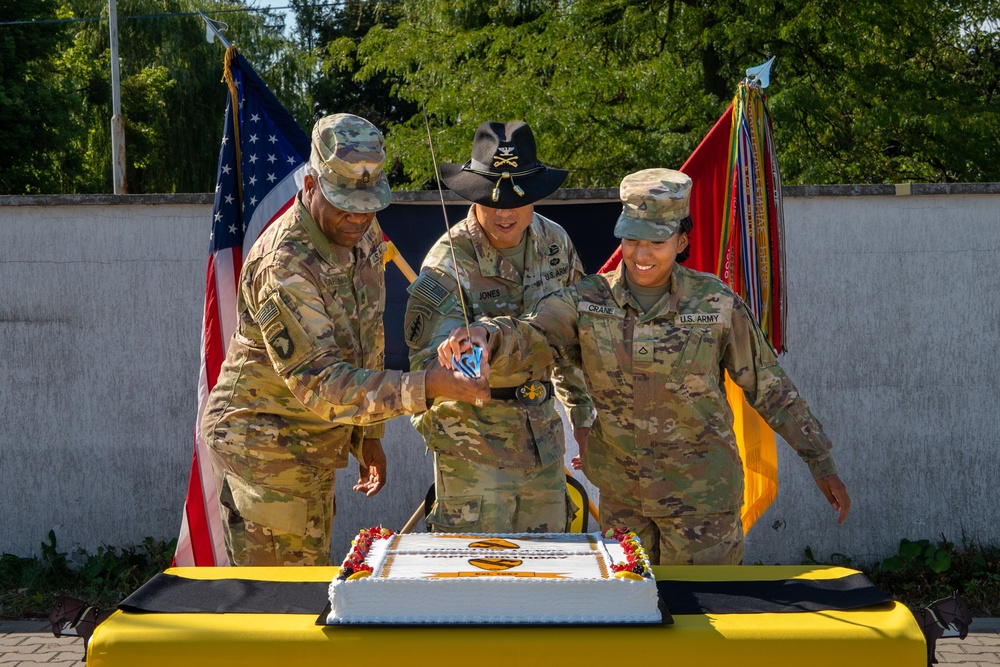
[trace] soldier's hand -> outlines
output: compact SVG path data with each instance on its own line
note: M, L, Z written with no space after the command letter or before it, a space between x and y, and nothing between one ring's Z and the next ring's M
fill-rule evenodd
M843 524L849 512L851 505L851 501L847 491L846 487L837 474L833 474L821 478L815 481L817 485L833 508L838 512L838 524Z
M386 481L386 458L379 439L375 438L366 438L363 442L363 462L359 462L359 469L360 473L358 483L354 485L353 490L363 493L368 497L376 495L382 488Z
M479 406L484 405L490 401L490 390L488 382L489 368L488 362L483 361L481 365L481 377L477 379L467 377L459 371L440 368L432 368L427 371L425 382L425 392L428 399L440 397L469 403Z
M574 470L582 470L582 455L585 451L585 450L591 427L578 427L574 429L574 439L576 440L580 454L571 459L571 465Z
M471 351L473 345L479 346L482 350L482 359L481 363L485 363L488 359L489 352L486 329L480 326L473 325L467 329L463 327L455 328L446 340L438 346L438 361L444 368L452 370L455 368L453 359L458 357L467 352ZM471 341L469 336L471 333Z

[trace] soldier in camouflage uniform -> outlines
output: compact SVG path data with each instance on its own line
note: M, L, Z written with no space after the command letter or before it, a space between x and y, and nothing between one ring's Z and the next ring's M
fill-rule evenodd
M411 287L404 327L412 369L420 369L437 360L437 347L455 327L464 323L463 300L470 318L525 315L544 297L582 278L583 266L567 233L556 223L534 212L534 203L555 191L567 174L538 163L531 128L524 122L487 122L478 127L469 163L442 165L443 180L454 191L473 203L466 218L451 229L462 300L460 296L447 233L427 254L419 278ZM490 380L493 402L484 407L442 399L412 420L434 454L436 501L428 518L430 528L437 531L528 532L561 532L567 530L569 509L563 461L564 447L563 424L552 399L553 389L568 411L577 433L584 433L593 421L593 410L581 372L564 359L506 373L491 373Z
M717 277L683 268L674 259L688 247L690 179L682 173L657 168L626 176L619 192L625 206L614 231L622 239L623 261L614 274L590 276L544 301L523 322L504 317L473 326L472 341L488 345L494 373L548 362L553 353L581 364L599 414L582 457L583 470L601 492L601 524L606 527L624 524L638 533L652 560L661 564L734 564L742 561L743 537L740 515L743 492L742 469L732 425L733 417L724 393L723 370L743 389L749 402L806 462L817 484L844 522L851 503L830 453L830 441L785 373L747 306ZM456 329L439 351L444 363L467 344L465 330Z
M237 329L200 424L217 477L228 554L234 565L329 564L335 468L347 466L348 451L358 459L362 475L354 489L374 496L386 481L385 460L380 441L384 419L426 410L428 399L441 395L460 400L489 400L488 386L443 369L406 373L382 370L384 349L382 317L385 291L382 257L387 248L374 214L390 202L390 191L382 168L385 154L382 135L371 123L355 115L339 114L321 119L313 129L311 158L296 202L259 237L247 256L239 281Z

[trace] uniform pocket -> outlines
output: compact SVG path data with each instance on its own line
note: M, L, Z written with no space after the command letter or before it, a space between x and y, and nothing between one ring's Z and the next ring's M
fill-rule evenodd
M737 565L742 563L744 550L742 525L738 515L726 515L731 517L731 523L725 526L726 532L722 540L708 547L692 552L691 556L693 565ZM715 524L722 527L722 520Z
M619 358L618 346L624 346L624 324L621 318L587 316L582 318L579 325L579 335L583 367L588 387L593 391L605 391L618 390L626 381L625 374L631 371L631 362L624 358Z
M482 502L482 496L457 496L455 497L440 498L435 501L428 519L429 526L436 532L453 532L474 529L479 525Z
M677 383L682 383L687 376L695 374L704 374L711 370L714 357L714 346L709 335L701 329L691 329L688 333L686 340L676 354L671 375L671 380Z
M230 509L244 519L274 530L295 535L304 535L306 530L308 504L307 500L266 486L251 483L227 471L224 478L224 484L233 505Z

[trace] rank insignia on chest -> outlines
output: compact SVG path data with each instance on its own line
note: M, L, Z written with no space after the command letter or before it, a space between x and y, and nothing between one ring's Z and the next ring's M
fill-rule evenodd
M636 363L651 363L654 359L654 347L651 341L637 340L633 342L633 361Z

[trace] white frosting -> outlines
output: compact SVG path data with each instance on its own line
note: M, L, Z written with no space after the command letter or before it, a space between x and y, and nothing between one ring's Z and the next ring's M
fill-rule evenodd
M638 581L614 577L610 565L625 556L615 540L606 541L597 534L551 534L481 535L415 534L375 540L365 562L373 568L372 576L352 581L334 580L330 587L331 612L328 623L614 623L657 622L661 620L655 583L651 577Z

